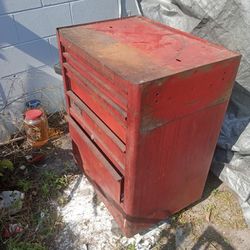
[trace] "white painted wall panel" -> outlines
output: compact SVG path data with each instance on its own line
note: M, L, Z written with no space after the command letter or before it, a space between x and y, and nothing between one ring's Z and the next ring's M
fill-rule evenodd
M21 11L30 9L42 7L41 1L39 0L0 0L0 14L18 12L16 11Z
M51 47L47 39L39 39L41 40L34 41L27 43L19 45L8 47L1 49L0 54L0 66L1 70L0 73L0 77L7 76L19 72L27 70L31 67L36 68L45 65L50 65L54 62L54 58L52 56L51 51Z
M62 26L66 26L72 24L71 20L69 3L59 5L46 7L14 14L14 18L17 24L17 32L21 42L23 42L38 39L42 37L45 37L53 35L56 33L56 28Z
M15 23L11 15L3 15L5 16L0 16L0 48L3 47L13 45L17 43L18 43L18 38L15 26Z
M43 6L56 5L62 3L74 1L77 1L75 0L42 0L42 2Z
M110 19L114 18L118 18L119 14L118 7L118 1L116 0L108 0L104 1L96 0L79 0L81 1L72 2L70 3L72 16L74 25L75 24L92 22L100 20Z
M2 97L4 95L3 102L11 101L21 96L24 96L20 100L20 102L24 103L30 99L30 96L37 97L43 96L44 102L43 104L45 105L47 110L50 111L55 110L55 107L59 107L63 108L64 102L62 81L62 77L54 72L52 68L48 66L41 66L43 67L36 68L30 67L27 71L6 77L2 78L0 81L2 87L0 91Z

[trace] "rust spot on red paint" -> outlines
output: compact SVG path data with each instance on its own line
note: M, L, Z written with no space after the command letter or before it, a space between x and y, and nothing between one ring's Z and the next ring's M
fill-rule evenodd
M231 91L232 93L231 89L227 89L221 97L212 102L210 106L216 105L224 102L228 100L229 100L229 99L231 95Z
M142 134L146 133L150 132L150 131L162 126L167 123L167 122L166 118L165 120L156 119L153 115L154 114L148 114L148 115L143 117L142 121L141 130L140 130Z

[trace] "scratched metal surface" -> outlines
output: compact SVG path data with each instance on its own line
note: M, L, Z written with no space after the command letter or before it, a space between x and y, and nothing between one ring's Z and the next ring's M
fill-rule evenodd
M170 75L193 68L230 58L239 55L236 53L191 35L154 22L148 19L141 17L133 17L120 20L114 20L84 25L80 25L59 29L62 36L83 50L102 64L116 72L124 78L134 83L140 83Z

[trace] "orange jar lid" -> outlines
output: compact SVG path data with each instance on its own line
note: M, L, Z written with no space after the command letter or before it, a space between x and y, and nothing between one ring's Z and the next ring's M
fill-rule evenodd
M28 120L35 120L39 118L43 115L43 112L41 110L37 109L32 109L25 112L25 119Z

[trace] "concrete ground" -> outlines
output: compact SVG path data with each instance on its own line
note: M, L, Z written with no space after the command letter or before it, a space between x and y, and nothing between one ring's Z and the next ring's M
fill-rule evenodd
M121 235L120 231L112 217L102 202L100 202L92 187L85 177L79 173L64 192L67 201L57 208L61 217L63 225L56 236L54 246L50 249L87 249L91 250L106 249L182 249L250 249L250 229L248 229L243 217L236 195L224 184L220 182L218 178L211 174L209 174L202 199L174 216L142 234L138 234L129 239ZM46 168L57 170L66 166L66 167L75 171L75 166L72 159L71 146L70 139L66 136L62 136L54 145L55 149L47 160Z

